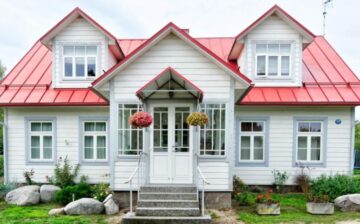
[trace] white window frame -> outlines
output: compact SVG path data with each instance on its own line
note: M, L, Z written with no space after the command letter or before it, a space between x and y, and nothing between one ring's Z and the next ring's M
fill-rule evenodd
M62 45L62 69L63 67L62 75L62 79L65 80L93 80L97 78L98 76L98 65L99 67L98 59L98 55L100 47L96 44L66 44ZM84 72L84 76L82 77L76 76L76 58L84 58L84 67L85 65ZM95 59L95 76L88 76L88 57L94 57ZM65 59L67 58L71 58L72 60L72 76L65 76ZM85 52L83 56L76 56L75 51L75 47L85 47ZM87 47L96 47L96 53L93 55L87 55ZM73 47L73 55L65 55L64 50L65 47Z
M117 147L118 148L117 155L123 157L139 156L141 151L143 151L144 147L144 139L145 135L144 130L143 128L132 128L129 124L129 128L125 128L125 122L127 123L130 121L126 120L121 121L122 127L119 127L119 121L117 125L118 127L117 136L120 136L120 132L130 131L130 139L129 141L131 144L132 140L132 130L137 130L137 137L140 141L140 131L142 134L142 144L138 143L140 142L138 141L137 148L135 149L125 149L120 147L120 143ZM129 108L125 108L125 105L132 105L137 106L137 111L142 111L142 109L141 104L137 103L119 103L117 109L117 113L118 119L120 119L119 115L119 111L122 110L122 115L124 115L124 111L129 110L131 110ZM136 152L136 154L128 154L124 153L127 151L132 152ZM121 136L122 140L118 139L119 142L122 141L123 143L125 136L123 135ZM123 106L120 108L121 104Z
M204 147L205 148L201 148L201 142L199 143L200 156L209 157L222 157L226 156L226 130L227 126L226 121L227 123L226 117L227 119L226 108L227 108L226 103L212 103L208 102L210 103L205 103L201 104L201 112L206 112L204 111L208 110L207 105L218 105L221 107L219 108L211 108L211 110L220 110L220 121L222 121L222 114L221 112L223 109L225 117L223 127L222 129L222 124L220 124L220 128L216 128L216 129L212 128L208 128L207 125L200 127L199 136L199 141L201 141L201 135L202 131L204 135L203 137L204 141L203 145ZM214 149L216 148L208 149L206 147L206 134L207 132L211 132L211 136L214 136L214 131L220 131L220 144L222 141L222 137L221 133L224 132L224 139L225 137L224 145L224 149ZM213 152L213 151L218 152L221 154L214 154L214 155L205 153L208 151ZM210 144L214 147L214 138L211 138L212 143ZM210 121L209 123L214 124L213 117L211 119L209 116L209 120L212 119L211 123ZM213 111L212 114L214 114Z
M318 164L319 163L323 163L324 157L323 159L324 141L324 121L318 120L320 121L314 120L297 120L296 123L296 139L295 137L296 145L296 151L295 149L296 157L296 162L300 164L303 163L311 164L314 163ZM320 160L311 160L311 137L320 137ZM307 137L307 159L305 160L299 160L298 157L298 153L299 147L298 137ZM321 132L309 132L300 132L299 129L299 124L301 123L320 123L321 125Z
M255 46L255 51L254 49L255 57L255 76L256 78L277 79L291 79L292 75L292 60L293 44L288 42L258 42L254 44ZM285 44L289 44L290 46L290 52L288 53L281 53L279 50L279 53L257 53L257 45L258 45L261 44L267 45L267 49L268 49L268 45L273 44L278 44L280 49L280 45ZM275 76L270 76L268 75L269 71L268 64L269 66L269 58L270 56L274 56L278 57L278 64L277 75ZM287 76L282 76L281 73L281 59L284 55L289 57L289 75ZM258 60L258 56L265 56L265 75L261 76L258 75L258 65L257 67Z
M53 121L49 121L39 120L40 121L34 120L30 120L28 124L28 143L29 157L29 161L32 162L44 161L45 162L50 162L54 160L54 156L55 144L56 139L54 137L54 130L55 126ZM32 154L31 152L32 148L32 144L31 139L34 136L39 136L40 140L40 146L39 144L40 150L40 157L39 159L35 158L32 158ZM51 137L52 139L52 148L51 153L52 157L48 159L44 159L44 151L43 138L45 137ZM51 131L41 131L43 130L37 131L31 131L32 122L33 123L41 123L41 129L42 127L42 123L51 123L52 127Z
M82 160L85 162L106 162L108 158L108 125L106 121L99 120L93 121L95 120L86 120L82 121L82 148ZM97 137L105 137L105 158L103 159L98 159L97 156ZM85 141L85 137L87 137L88 136L93 137L93 158L91 159L85 158L85 145L86 145ZM85 123L95 123L95 131L85 131ZM105 123L105 131L96 131L96 123Z
M239 158L238 158L241 163L263 163L265 162L266 150L266 122L262 120L256 121L258 120L241 120L239 124L239 149L238 147L239 153ZM255 150L254 143L254 137L262 137L263 139L263 159L261 160L255 160L254 157L254 148ZM241 159L242 148L241 147L241 137L246 137L249 136L250 138L250 159L248 160ZM263 123L263 130L261 131L242 131L241 128L241 124L244 123L261 123L259 122Z

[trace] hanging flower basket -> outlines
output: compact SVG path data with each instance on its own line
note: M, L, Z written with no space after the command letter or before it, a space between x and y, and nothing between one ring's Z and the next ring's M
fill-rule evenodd
M187 117L186 122L191 126L203 126L208 124L208 117L205 113L201 112L193 112Z
M143 128L148 127L152 124L153 120L152 115L147 112L140 111L133 114L129 119L129 124L134 128Z

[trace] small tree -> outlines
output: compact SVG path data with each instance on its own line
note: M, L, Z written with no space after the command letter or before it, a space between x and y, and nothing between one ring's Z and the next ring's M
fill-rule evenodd
M62 188L65 187L75 185L75 180L78 175L79 170L81 165L77 164L74 167L69 164L67 157L66 156L64 160L60 157L56 165L54 172L54 176L52 177L47 177L49 183L56 185Z

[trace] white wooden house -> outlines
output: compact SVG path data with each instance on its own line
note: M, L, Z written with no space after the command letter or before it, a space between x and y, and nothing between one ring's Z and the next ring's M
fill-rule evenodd
M275 5L236 37L196 38L171 22L148 39L118 39L77 7L41 38L34 45L2 81L0 87L0 105L5 109L5 182L24 182L23 172L33 169L35 182L46 182L46 176L52 176L56 159L67 157L72 164L81 163L80 174L88 176L91 183L107 182L115 192L127 192L131 189L128 180L138 166L131 188L136 191L140 186L149 184L162 185L191 184L196 185L202 181L200 174L210 183L204 186L213 207L229 205L232 186L232 176L237 175L248 185L271 185L273 181L272 170L286 171L290 176L286 184L293 185L301 165L310 167L310 176L316 177L322 174L351 174L353 161L354 129L354 107L360 104L360 81L326 40L321 36L316 36L279 7ZM142 109L152 114L154 121L150 127L142 129L131 128L128 123L131 114ZM186 117L193 111L202 111L208 114L209 124L204 127L189 127L186 123Z

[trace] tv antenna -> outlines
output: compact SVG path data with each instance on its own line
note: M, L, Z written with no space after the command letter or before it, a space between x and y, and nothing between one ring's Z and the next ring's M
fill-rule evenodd
M333 0L324 0L323 5L323 36L325 36L326 23L326 19L327 11L328 7L333 6L332 4Z

